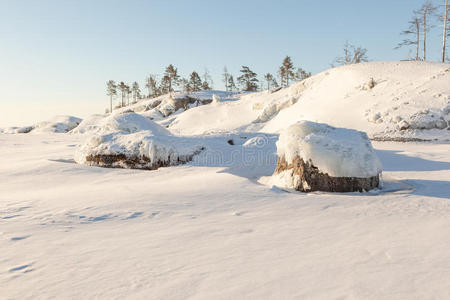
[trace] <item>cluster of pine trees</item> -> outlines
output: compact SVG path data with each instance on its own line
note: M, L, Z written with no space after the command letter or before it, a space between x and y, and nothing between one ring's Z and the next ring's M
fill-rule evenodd
M111 79L107 83L107 92L110 102L109 112L113 111L113 99L120 93L119 103L116 107L123 107L132 104L145 97L152 98L179 90L188 93L212 89L213 82L207 68L202 77L195 70L186 78L182 78L178 73L178 69L171 64L166 69L160 81L156 75L149 75L146 79L145 86L148 90L148 95L143 96L138 83L135 82L130 86L123 82L117 83ZM247 66L242 66L240 72L240 76L236 78L238 86L236 85L234 77L225 66L222 76L226 91L242 91L251 92L280 87L275 77L270 73L266 73L260 81L258 75ZM311 73L306 71L301 68L295 68L290 56L286 56L283 61L278 71L278 76L281 86L285 87L294 82L303 80L311 76Z
M110 105L109 112L112 112L113 108L113 97L117 96L118 92L120 92L120 102L118 107L123 107L135 103L142 98L141 91L137 82L133 82L131 87L123 82L117 83L110 79L107 83L107 94L110 98ZM130 102L130 98L133 100Z
M427 0L420 8L413 11L413 16L409 23L409 28L401 32L401 34L407 37L397 45L396 49L406 46L411 46L415 47L415 55L410 59L419 61L420 60L427 61L427 34L434 28L436 28L438 23L442 25L443 30L442 37L442 46L441 61L443 62L450 60L446 52L446 48L447 38L450 37L450 18L448 0L442 0L444 2L440 10L440 6L436 6L431 0Z

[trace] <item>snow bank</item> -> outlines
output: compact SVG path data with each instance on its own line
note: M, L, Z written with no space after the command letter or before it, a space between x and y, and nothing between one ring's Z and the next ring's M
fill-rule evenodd
M78 126L82 121L82 119L73 116L59 115L61 116L56 116L50 120L41 122L35 125L32 131L34 133L64 133L68 132Z
M277 143L277 153L279 157L284 157L288 164L292 163L296 156L300 156L305 162L310 162L321 171L333 177L353 177L364 178L376 176L381 173L381 165L366 133L354 130L341 128L336 128L323 124L306 121L300 121L282 132Z

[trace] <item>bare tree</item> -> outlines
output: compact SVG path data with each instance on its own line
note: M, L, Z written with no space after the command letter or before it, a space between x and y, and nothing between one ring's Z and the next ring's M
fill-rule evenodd
M211 90L213 86L213 82L212 77L211 77L208 69L206 67L203 76L203 81L202 86L203 90Z
M415 59L416 61L420 60L419 53L420 46L421 24L421 19L415 14L412 19L409 23L410 25L408 29L401 32L402 35L410 35L414 37L414 39L412 38L406 38L393 49L398 49L404 46L409 46L414 45L416 48L416 54Z
M110 96L110 108L109 112L112 113L113 107L112 102L113 96L117 94L117 87L116 83L112 80L109 80L107 83L107 95Z
M344 50L344 55L341 57L337 57L334 62L338 64L339 65L344 65L355 64L368 61L367 53L367 49L360 47L356 47L352 45L347 41L344 45L343 52ZM331 65L334 66L334 64Z
M436 13L437 7L433 5L433 4L430 0L426 0L428 1L424 4L423 4L421 8L415 12L417 14L421 17L422 21L423 31L423 60L426 61L427 57L427 34L433 26L428 23L429 19L429 17Z

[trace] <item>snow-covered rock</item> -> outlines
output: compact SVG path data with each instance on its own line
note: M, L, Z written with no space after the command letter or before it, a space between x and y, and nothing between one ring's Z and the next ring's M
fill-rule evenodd
M60 115L62 116L56 116L50 120L41 122L35 125L32 131L34 133L66 133L72 130L78 126L82 121L82 119L72 116Z
M16 127L0 128L0 133L9 134L27 133L28 133L34 129L34 126L24 126L22 127Z
M146 169L153 170L162 167L177 165L191 161L195 155L202 151L204 147L195 141L187 138L171 136L167 130L154 122L138 114L131 112L124 112L111 115L102 121L101 126L98 130L99 134L92 136L83 144L78 148L75 154L75 161L80 164L104 167Z
M291 188L305 192L316 191L347 192L369 190L378 187L381 170L381 165L366 133L349 129L331 127L325 124L304 121L300 121L282 132L277 143L278 164L273 177L273 184L283 188Z

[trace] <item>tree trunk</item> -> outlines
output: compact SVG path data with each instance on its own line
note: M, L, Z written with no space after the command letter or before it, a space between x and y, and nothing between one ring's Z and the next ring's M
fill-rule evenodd
M445 4L444 7L445 11L444 18L444 24L443 37L442 56L442 63L445 63L446 53L446 44L447 30L448 12L448 0L445 0Z
M426 9L424 12L424 31L423 36L424 34L423 47L423 60L426 61L426 46L427 30L427 23L426 25L427 13L428 13Z
M420 24L418 18L416 21L417 36L415 37L417 38L416 45L416 61L420 60L419 59L420 40Z

